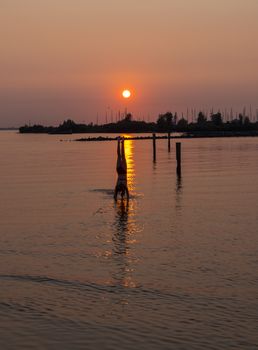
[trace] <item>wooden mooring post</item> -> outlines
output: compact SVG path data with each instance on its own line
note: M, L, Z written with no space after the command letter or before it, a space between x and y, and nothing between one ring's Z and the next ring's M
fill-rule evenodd
M171 149L170 136L170 132L168 132L168 151L169 153Z
M156 135L157 134L153 133L153 162L156 162Z
M177 142L176 145L176 153L177 169L177 175L180 176L181 174L181 142Z

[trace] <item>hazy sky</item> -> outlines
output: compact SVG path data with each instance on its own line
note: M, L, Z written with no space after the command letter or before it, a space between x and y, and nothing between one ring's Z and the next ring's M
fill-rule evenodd
M213 107L242 109L245 104L248 110L251 103L254 111L258 108L258 0L45 0L0 0L0 126L18 126L27 122L49 124L56 124L69 117L77 121L94 122L99 112L99 121L104 121L106 112L110 120L111 109L114 117L118 109L124 110L126 105L120 96L121 91L125 86L131 88L135 94L126 107L137 116L156 120L158 114L168 110L182 112L188 107L203 108Z

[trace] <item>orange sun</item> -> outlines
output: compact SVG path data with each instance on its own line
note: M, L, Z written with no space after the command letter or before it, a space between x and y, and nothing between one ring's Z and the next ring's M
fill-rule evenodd
M131 94L130 90L126 90L128 89L124 90L123 89L122 96L127 99L131 96Z

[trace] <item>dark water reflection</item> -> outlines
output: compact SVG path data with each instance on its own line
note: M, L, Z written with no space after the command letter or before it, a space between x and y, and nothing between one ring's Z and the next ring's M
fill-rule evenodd
M132 201L121 201L116 202L115 207L116 213L115 217L113 241L114 245L113 252L114 259L118 270L113 276L117 284L126 287L135 287L135 284L132 280L132 268L131 263L132 255L130 251L133 247L136 242L135 235L136 230L135 229L136 224L134 220L134 210L133 206Z
M131 236L129 235L133 233L130 230L130 225L132 225L132 222L130 222L129 209L130 201L128 201L122 200L115 204L116 213L115 217L115 221L114 225L116 230L114 234L114 239L113 237L114 245L114 252L117 254L121 254L126 255L127 251L130 248L127 244L127 236Z

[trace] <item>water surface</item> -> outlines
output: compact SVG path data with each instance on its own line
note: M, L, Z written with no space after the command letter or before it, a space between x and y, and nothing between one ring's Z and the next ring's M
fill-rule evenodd
M0 223L0 345L1 349L201 349L258 349L258 281L257 277L258 259L258 160L258 138L182 139L182 176L178 179L176 172L174 141L168 154L166 140L157 140L157 162L152 163L152 140L126 141L126 152L128 164L128 179L131 196L129 203L123 202L114 203L113 192L116 180L116 142L69 142L73 135L20 135L13 132L0 132Z

